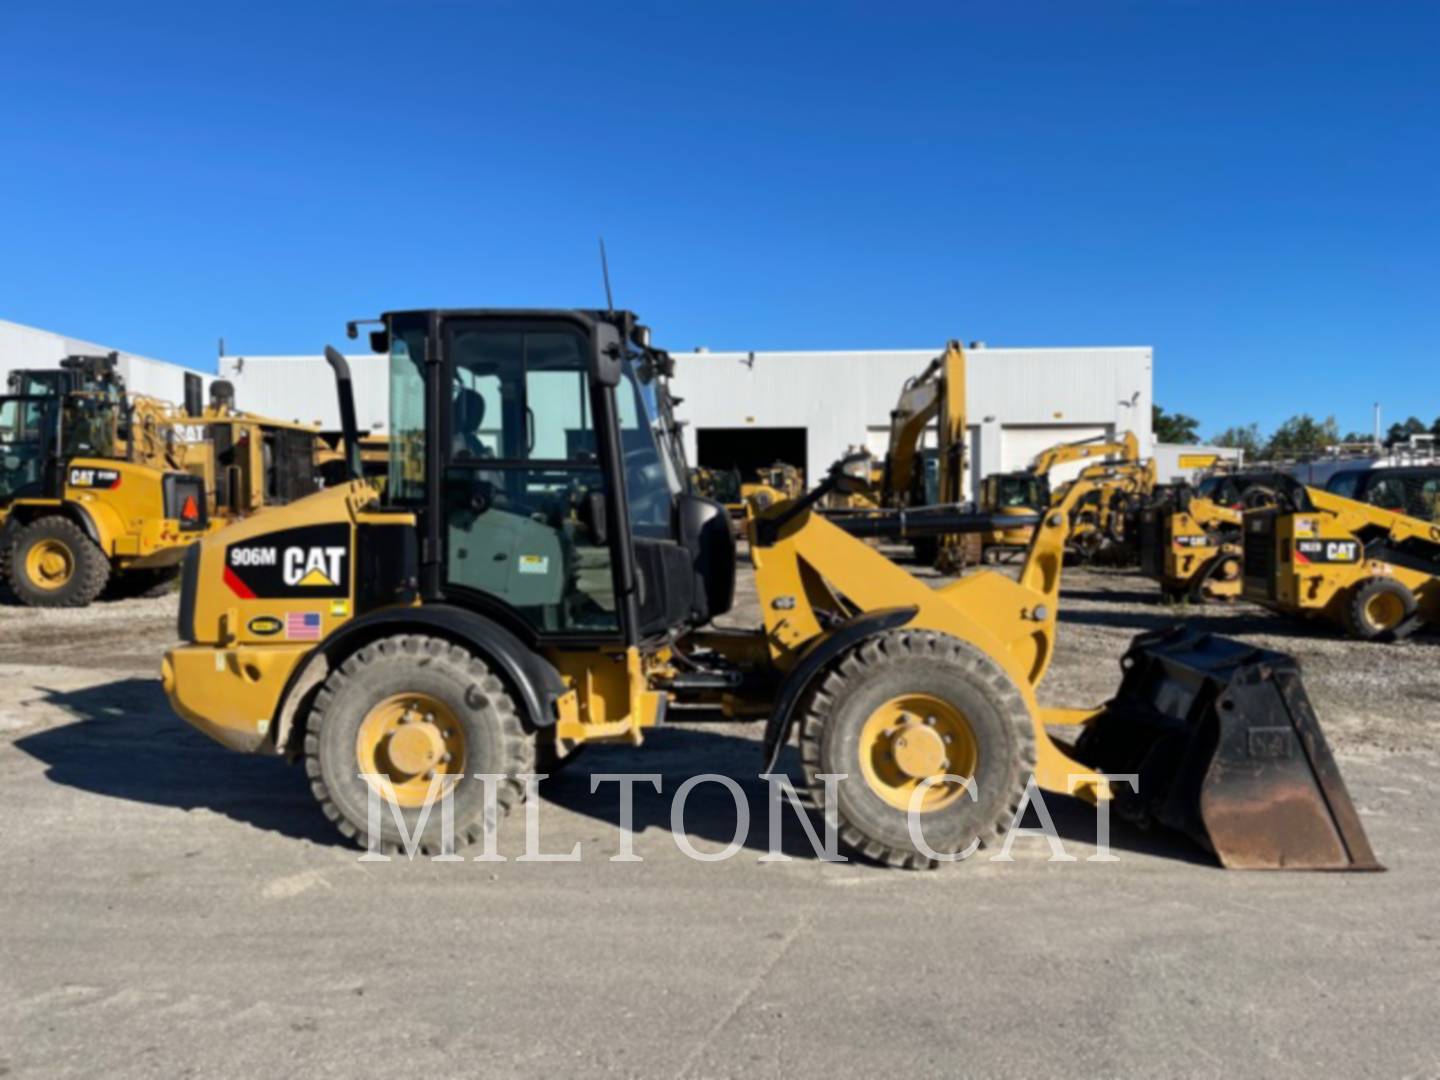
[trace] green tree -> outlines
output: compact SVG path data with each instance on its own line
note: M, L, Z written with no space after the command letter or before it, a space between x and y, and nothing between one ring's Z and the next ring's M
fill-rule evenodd
M1260 454L1264 444L1258 424L1252 423L1244 426L1231 427L1211 436L1209 442L1214 445L1241 449L1248 459Z
M1314 453L1340 441L1337 423L1333 415L1320 422L1308 414L1299 414L1286 420L1271 436L1266 451L1270 456L1281 456Z
M1411 416L1402 423L1398 422L1389 427L1385 440L1386 446L1391 446L1408 441L1411 435L1425 433L1429 430L1417 417Z
M1199 442L1199 420L1182 413L1167 413L1158 405L1152 405L1152 429L1156 440L1163 443L1184 444L1195 444Z

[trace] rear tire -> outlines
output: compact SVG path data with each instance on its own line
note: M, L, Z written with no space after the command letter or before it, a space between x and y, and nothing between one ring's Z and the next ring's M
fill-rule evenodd
M504 774L497 784L497 808L502 818L525 796L517 774L534 772L535 746L505 685L477 655L447 641L421 635L395 635L361 647L329 675L310 712L304 742L306 773L323 812L349 840L393 855L404 850L391 807L382 805L379 842L372 844L368 830L369 782L358 774L375 762L377 772L390 775L408 832L413 836L424 807L406 798L417 787L428 789L426 770L457 777L445 798L454 800L454 841L457 850L484 838L485 786L474 774ZM418 839L418 849L428 856L442 851L442 812L437 800ZM387 736L378 736L398 707L407 715L396 722L423 736L403 754L395 747L395 729ZM396 762L415 761L418 755L426 764L404 766Z
M932 868L937 863L917 848L909 833L907 813L896 801L908 803L905 789L886 780L916 775L898 773L903 731L873 735L878 720L898 702L932 702L914 711L909 723L923 740L935 741L928 731L945 731L957 715L966 730L943 746L944 764L926 775L947 771L970 776L974 800L956 785L936 785L928 790L936 802L918 815L927 846L941 854L957 854L978 839L981 847L993 847L1008 829L1035 764L1034 725L1023 697L1001 667L972 645L946 635L922 631L899 631L876 636L851 650L821 678L804 705L800 738L801 760L810 803L824 816L827 790L819 774L846 774L833 788L840 838L847 848L874 862L914 869ZM961 765L959 744L969 738L969 765Z
M47 608L86 607L103 593L110 576L110 564L103 551L69 518L51 514L33 522L19 531L8 557L8 576L11 589L19 601L27 606Z
M1414 618L1417 608L1417 602L1412 592L1402 583L1387 577L1372 577L1353 589L1344 610L1346 629L1351 636L1365 641L1396 641L1406 639L1417 627L1419 621Z

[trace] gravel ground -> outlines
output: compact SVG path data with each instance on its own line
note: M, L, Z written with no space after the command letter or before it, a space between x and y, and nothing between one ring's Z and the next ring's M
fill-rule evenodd
M1435 972L1440 969L1440 865L1431 843L1440 823L1428 785L1437 768L1433 639L1386 647L1340 641L1244 606L1163 609L1144 579L1108 570L1067 572L1057 657L1041 697L1056 704L1098 704L1118 684L1118 658L1135 632L1183 618L1300 656L1308 688L1386 874L1227 874L1180 842L1115 827L1116 863L1096 863L1093 811L1064 799L1051 807L1074 863L1052 864L1042 839L1021 840L1010 865L981 861L924 875L815 861L793 820L782 833L787 862L759 862L769 843L753 726L680 724L656 732L642 749L595 747L536 804L544 852L584 847L582 863L517 863L526 830L514 821L501 834L506 863L360 863L315 808L300 769L223 750L170 715L155 675L161 650L172 640L175 597L108 603L77 613L0 608L0 861L0 1077L173 1077L193 1075L662 1076L1213 1076L1217 1077L1440 1076L1434 1021ZM735 859L709 865L680 856L668 830L674 789L702 769L740 777L752 824ZM636 793L636 848L644 862L617 864L615 785L590 792L591 772L657 772L666 794ZM697 791L685 827L696 848L714 851L732 837L735 811L723 790ZM740 618L755 616L753 582L742 572Z

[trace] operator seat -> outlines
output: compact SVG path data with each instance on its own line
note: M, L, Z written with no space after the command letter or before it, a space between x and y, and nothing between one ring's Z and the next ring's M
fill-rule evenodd
M484 420L486 408L483 396L475 390L462 388L457 391L452 408L452 453L455 460L472 460L490 456L478 433Z

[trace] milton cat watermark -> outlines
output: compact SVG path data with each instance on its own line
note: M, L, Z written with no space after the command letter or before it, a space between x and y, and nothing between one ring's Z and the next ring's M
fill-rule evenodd
M539 785L549 774L473 774L483 793L483 825L478 854L465 856L457 853L454 790L463 776L435 774L422 805L406 809L399 804L388 775L359 773L368 786L367 850L361 862L391 862L383 829L387 812L397 837L388 841L412 860L426 853L436 862L507 862L497 849L501 784L514 780L524 788L525 848L514 862L579 862L585 858L579 840L568 851L548 852L542 846ZM671 794L668 821L672 841L683 855L698 862L723 862L737 856L749 843L752 816L750 800L741 784L729 774L701 773L684 780ZM814 857L827 862L849 862L841 848L837 816L837 786L849 774L821 774L816 778L824 784L822 829L787 775L768 773L758 776L766 785L766 845L757 862L790 861L781 844L787 812L802 828ZM1049 845L1049 862L1078 862L1066 849L1034 775L1029 777L988 862L1013 863L1012 847L1019 836L1041 837ZM977 856L983 844L978 834L959 849L937 850L926 840L926 824L935 817L923 808L927 793L941 783L976 804L980 798L973 778L946 774L927 777L915 786L904 814L908 839L915 852L936 863L958 862ZM725 788L733 805L733 828L728 842L717 851L697 849L686 826L687 805L695 790L706 783ZM590 795L598 794L602 785L616 784L618 797L618 848L608 862L644 862L635 849L635 792L637 785L663 796L663 777L656 773L595 773L590 776ZM1095 802L1095 851L1085 862L1118 862L1110 847L1110 799L1098 798ZM1120 784L1138 792L1138 774L1075 773L1068 778L1070 792ZM439 835L426 831L438 807ZM1037 826L1022 825L1027 811L1033 811Z

